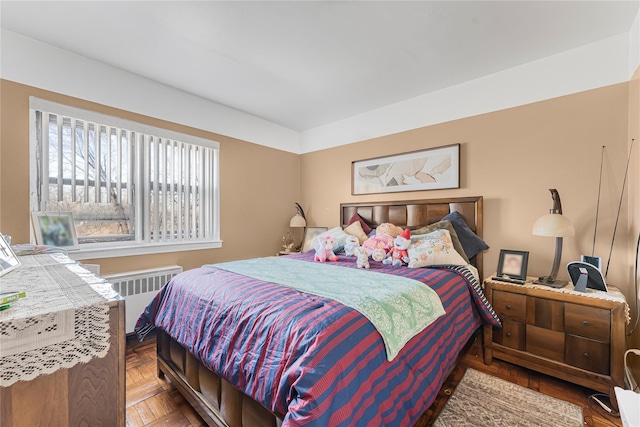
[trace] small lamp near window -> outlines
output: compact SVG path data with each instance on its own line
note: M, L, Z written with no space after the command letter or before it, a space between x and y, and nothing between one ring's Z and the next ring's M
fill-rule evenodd
M567 281L560 281L556 280L559 268L562 253L563 237L569 237L574 235L575 231L571 221L563 215L559 193L556 189L550 189L553 201L553 206L549 213L541 217L534 223L532 231L533 235L541 236L556 237L556 245L553 266L549 276L540 277L533 283L542 284L553 287L562 287L567 284Z

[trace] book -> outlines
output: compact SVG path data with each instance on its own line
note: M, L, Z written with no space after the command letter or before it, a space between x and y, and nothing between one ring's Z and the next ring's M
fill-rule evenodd
M8 291L6 292L0 292L0 306L3 306L15 301L16 301L21 298L25 298L26 296L26 292L22 291L16 292L18 291Z

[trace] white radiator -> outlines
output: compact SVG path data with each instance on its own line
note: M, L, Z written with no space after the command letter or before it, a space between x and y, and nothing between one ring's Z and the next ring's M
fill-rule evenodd
M107 275L102 276L112 284L113 289L121 295L126 300L126 333L132 333L137 319L151 300L168 281L179 273L183 271L183 267L175 265L156 268L125 272Z

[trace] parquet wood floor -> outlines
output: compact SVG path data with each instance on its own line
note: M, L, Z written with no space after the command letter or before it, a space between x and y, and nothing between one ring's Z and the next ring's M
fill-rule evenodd
M186 401L166 379L158 379L156 369L155 338L150 338L142 342L128 341L126 351L126 418L128 427L198 427L206 425ZM482 349L478 338L471 346L445 383L434 403L417 423L416 427L430 427L468 367L487 373L556 398L571 402L584 408L585 426L592 427L622 427L621 419L610 416L589 403L588 397L592 391L579 386L550 377L494 359L492 365L486 366L482 360Z

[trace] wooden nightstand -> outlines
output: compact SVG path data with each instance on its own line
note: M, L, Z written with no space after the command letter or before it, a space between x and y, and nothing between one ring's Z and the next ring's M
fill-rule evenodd
M626 347L625 338L625 329L627 306L623 296L619 293L617 301L597 298L595 293L580 294L569 290L572 286L559 290L532 284L518 285L486 279L484 283L487 298L502 321L503 328L496 328L488 325L484 325L484 362L491 365L493 357L608 394L615 403L613 386L623 387L623 360Z

